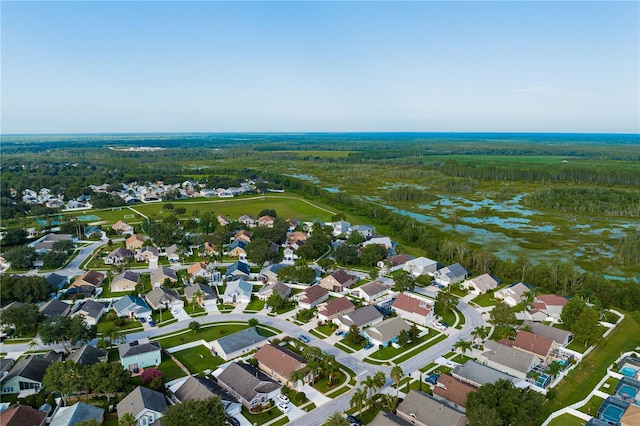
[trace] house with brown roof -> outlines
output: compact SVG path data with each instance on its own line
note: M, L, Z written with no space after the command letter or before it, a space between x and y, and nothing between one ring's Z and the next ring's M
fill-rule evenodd
M560 320L560 316L563 308L568 303L568 299L554 294L545 294L543 295L539 295L534 297L533 301L529 304L530 308L527 317L533 321L542 322L547 321L556 322Z
M275 218L272 217L268 215L264 215L259 218L258 219L257 225L260 226L265 226L271 228L275 225L274 224Z
M304 232L298 231L294 231L296 232L290 232L287 234L287 238L286 242L290 244L292 244L296 242L297 241L306 241L308 235Z
M317 305L318 309L318 316L319 320L324 321L330 321L339 316L355 311L355 305L348 298L344 297L340 297Z
M207 242L204 243L204 249L209 255L213 254L217 255L220 253L219 252L216 246L212 243L207 241Z
M303 309L311 309L317 305L327 300L329 297L328 291L323 287L319 285L313 285L305 290L293 296L298 303L299 307Z
M97 289L102 287L105 276L103 273L91 270L89 270L80 276L72 283L67 291L69 293L74 293L78 292L88 294L93 294Z
M176 283L178 280L176 271L168 267L165 266L161 266L150 273L150 282L152 287L158 287L162 286L165 282L167 280L172 283Z
M376 280L375 280L354 289L350 290L350 295L357 297L369 303L375 303L381 299L387 300L392 293L390 284L386 283Z
M121 234L133 234L134 230L133 226L130 225L120 220L113 225L112 224L112 229L118 233Z
M283 300L288 297L291 293L291 288L283 282L276 282L264 286L258 291L257 295L260 300L266 301L274 292L278 293L281 299Z
M386 273L391 272L402 269L405 264L413 258L405 254L400 254L387 258L389 259L383 260L378 262L377 266L381 269Z
M620 420L620 426L640 426L640 406L634 404L630 404L624 413Z
M547 363L550 359L551 352L555 349L559 348L559 345L551 339L528 332L528 331L521 330L517 332L515 341L501 341L499 342L534 355L541 359L543 363Z
M537 335L543 336L553 340L561 346L565 347L572 342L574 337L573 333L561 329L536 322L525 320L523 323L523 327L529 331Z
M290 380L292 371L305 371L303 382L307 382L311 379L311 375L307 368L307 360L291 351L282 347L266 344L259 349L254 356L258 363L258 367L263 371L287 386L295 388L298 385Z
M341 292L346 290L358 281L358 277L349 274L345 271L341 269L338 269L330 275L324 278L320 281L320 285L328 290L337 292Z
M220 214L217 218L219 225L223 226L227 226L230 222L229 218L225 216L221 215Z
M207 263L203 262L196 262L196 263L190 266L187 270L188 274L192 277L192 282L195 277L201 276L207 278L208 278L210 274L207 269Z
M47 415L47 413L25 405L15 404L0 412L0 425L5 426L44 426Z
M467 383L465 383L447 374L441 374L438 379L436 386L433 389L433 397L437 400L442 401L465 414L465 409L468 393L477 392L477 388Z
M137 234L134 234L125 240L125 245L127 249L132 250L138 249L142 248L142 247L146 240L146 238L141 235Z
M435 313L433 305L433 302L420 298L401 293L397 295L396 299L391 306L397 313L400 317L424 326L431 324L435 319Z
M253 233L247 230L242 229L237 232L236 233L233 238L234 241L240 240L244 240L246 243L250 243Z
M136 272L132 271L125 271L113 278L110 287L111 292L117 292L134 291L136 286L139 282L140 278L140 274Z

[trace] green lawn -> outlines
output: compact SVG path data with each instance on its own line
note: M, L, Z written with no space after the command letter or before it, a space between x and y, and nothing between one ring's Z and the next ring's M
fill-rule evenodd
M252 414L247 408L243 406L242 409L242 415L253 424L262 425L275 419L283 415L283 414L275 405L267 411L256 414Z
M264 308L265 302L257 298L252 297L252 299L245 309L244 312L256 312L260 311Z
M486 307L494 305L497 303L497 300L493 299L493 296L495 292L503 288L508 287L505 285L490 291L486 293L476 297L471 301L482 307Z
M346 379L346 375L342 372L338 372L336 376L334 377L330 387L327 377L324 377L316 382L313 386L314 388L324 394L338 387L344 383Z
M614 363L621 353L632 350L640 344L640 324L628 315L604 341L582 360L580 364L564 378L557 387L557 395L555 399L544 406L537 423L542 423L549 414L559 409L584 399L606 373L607 367Z
M337 328L334 323L326 323L314 329L318 332L326 337L330 337Z
M124 321L125 321L124 325L120 326L116 326L115 321L107 320L107 313L101 317L101 318L97 325L97 333L100 334L112 329L117 329L123 331L131 332L136 331L142 331L143 327L139 321L125 318Z
M343 338L339 341L339 343L352 349L352 350L357 351L363 349L365 345L368 342L364 339L360 344L356 345L352 343L349 341L349 337L348 336Z
M569 414L564 414L552 420L547 426L582 426L586 423L584 420Z
M432 336L430 337L434 340L430 340L429 343L421 347L413 349L407 352L393 361L396 363L400 363L416 355L430 347L438 343L443 340L445 340L447 336L445 334L439 333L435 338Z
M619 381L620 380L613 377L611 377L607 379L607 380L599 390L608 394L613 395L615 388L615 387ZM607 384L609 385L608 389L603 386L605 385Z
M207 315L206 314L206 310L198 304L196 303L195 305L190 303L186 303L184 308L185 312L191 316Z
M208 369L212 371L225 362L223 359L217 356L213 356L210 351L206 346L201 345L173 353L176 358L185 365L186 368L192 373L199 373Z
M604 399L597 396L593 396L584 406L578 408L578 411L594 416L597 414L598 410L604 401Z
M163 354L161 363L158 368L164 373L163 378L165 382L177 379L178 378L186 376L186 373L180 369L176 363L167 356Z
M230 324L207 326L202 326L196 334L189 330L182 334L169 337L164 337L160 336L153 339L154 340L159 341L162 346L167 348L198 340L212 341L224 336L243 330L249 327L247 323L228 323Z

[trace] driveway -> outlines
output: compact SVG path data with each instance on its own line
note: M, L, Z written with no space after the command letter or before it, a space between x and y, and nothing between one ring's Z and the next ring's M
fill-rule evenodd
M186 312L183 308L178 307L174 307L173 309L172 307L172 311L175 311L175 313L172 312L174 318L177 318L178 322L183 321L191 320L191 318Z
M317 407L326 403L332 399L327 397L326 397L307 383L301 389L302 392L304 392L307 398L314 403ZM294 419L289 418L292 420Z

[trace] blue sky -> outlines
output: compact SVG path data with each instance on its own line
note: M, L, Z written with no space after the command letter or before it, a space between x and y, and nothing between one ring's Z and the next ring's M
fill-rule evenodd
M214 132L369 131L640 132L640 2L144 2L2 2L1 133L127 132L208 131Z

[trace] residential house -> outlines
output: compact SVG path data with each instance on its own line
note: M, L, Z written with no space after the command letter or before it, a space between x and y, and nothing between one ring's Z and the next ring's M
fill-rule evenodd
M381 346L385 347L397 341L397 338L401 333L409 330L412 327L400 317L393 317L374 325L372 325L364 330L364 333L370 342L376 346Z
M145 299L150 307L154 310L163 309L180 308L184 308L184 302L174 290L161 287L156 287L145 295Z
M552 294L536 295L530 305L530 309L528 313L531 320L539 322L547 321L558 322L563 308L569 302L566 298Z
M417 277L421 275L433 275L438 268L438 263L430 259L423 257L417 257L419 258L412 259L403 264L403 270L410 273L413 277Z
M245 262L239 261L230 265L227 269L225 275L225 279L228 281L233 280L244 279L248 279L251 273L250 270L250 266Z
M45 373L49 366L55 362L62 360L62 353L51 351L44 355L27 355L17 361L8 373L2 380L2 385L1 394L21 394L25 395L39 392L43 387L42 381Z
M373 237L361 244L363 248L367 246L372 244L379 245L383 247L387 250L388 256L389 257L395 256L395 245L389 237Z
M287 218L286 220L288 227L288 231L291 232L295 231L299 224L299 221L296 219L291 218Z
M317 305L327 300L329 296L328 291L323 287L319 285L314 285L301 292L294 295L295 300L297 301L300 308L305 309L312 309Z
M435 319L435 311L433 306L433 302L425 299L411 296L403 293L397 295L395 300L391 306L397 313L401 317L405 319L416 323L420 325L426 326L432 323Z
M70 312L73 304L67 303L57 299L54 299L49 301L42 305L39 309L40 313L47 317L62 317L67 316Z
M108 362L108 352L104 350L91 345L86 344L72 353L67 357L67 361L72 361L80 365L87 367L95 364L99 362Z
M565 347L572 342L574 337L573 333L557 328L531 321L525 320L522 326L529 329L527 330L537 335L542 336L555 341L559 345L562 347Z
M133 234L125 240L125 247L130 250L134 250L142 248L142 247L146 240L146 238L141 235L137 234Z
M317 305L317 312L319 320L324 322L333 320L339 316L355 311L355 305L348 298L344 297L333 299L326 302L321 303Z
M348 331L353 324L360 329L380 323L384 317L374 305L367 305L352 312L341 315L331 321L338 326L340 330Z
M521 379L526 380L527 373L541 363L540 359L536 356L494 341L488 340L484 345L486 350L478 359L478 361L493 368Z
M281 385L257 369L248 364L242 364L234 362L228 365L217 377L219 385L224 389L228 390L230 394L239 400L245 407L250 408L261 405L265 405L269 400L275 400L281 389Z
M108 254L104 259L104 263L107 265L119 265L127 263L129 259L133 258L133 253L132 251L122 247L119 247Z
M191 282L193 282L196 277L203 277L208 280L211 276L211 274L207 268L207 263L203 262L197 262L189 267L187 270L188 274L191 276Z
M139 386L131 392L120 401L117 405L118 418L120 419L127 413L132 414L136 421L136 426L145 426L150 425L163 416L167 409L167 403L165 397L162 393L142 386Z
M185 297L188 302L192 301L198 291L202 293L201 296L196 298L196 302L201 306L205 307L209 306L214 307L217 303L217 295L211 286L205 284L197 283L184 287Z
M47 413L25 405L17 404L13 404L6 409L0 412L0 425L5 426L44 426L46 422Z
M67 291L67 294L79 293L90 294L94 294L98 288L102 287L105 276L103 273L91 270L89 270L77 278L71 285Z
M404 420L392 413L381 410L367 426L412 426L412 423Z
M53 416L49 426L74 426L79 423L94 420L98 422L98 424L102 424L105 410L101 408L81 402L77 402L69 407L58 406Z
M214 341L210 342L212 353L222 358L226 361L230 360L258 348L267 342L267 338L259 334L255 327L251 327L246 329L220 338Z
M104 306L102 303L92 300L88 300L76 306L71 316L74 317L78 316L82 317L85 322L88 326L93 326L97 324L102 316L104 310Z
M157 342L149 342L149 338L145 338L128 342L124 342L118 345L118 352L120 357L120 361L126 371L127 370L136 373L147 367L158 366L161 362L161 345Z
M214 381L206 377L190 376L184 380L174 384L169 388L178 402L182 403L186 401L193 400L201 401L216 396L220 397L221 402L225 409L226 416L234 416L241 413L242 405L234 398Z
M472 360L470 360L464 364L460 364L455 367L451 373L452 376L475 387L479 387L488 383L494 383L500 380L508 380L515 384L519 382L520 380L513 376Z
M630 404L624 413L620 420L620 426L640 426L640 406L636 404ZM637 399L636 402L637 404Z
M55 273L50 273L46 278L47 283L53 286L55 290L59 290L69 283L69 277L64 275L62 275Z
M175 270L165 266L161 266L150 273L150 278L151 286L155 288L165 285L165 282L176 283L178 282L177 274Z
M396 412L398 417L416 426L430 426L434 425L443 426L466 426L467 419L464 413L447 405L427 394L416 390L410 390L404 399L398 406Z
M402 269L406 263L412 259L412 257L405 254L399 254L401 255L396 255L389 258L385 260L379 261L377 266L385 273L393 272Z
M258 367L263 371L278 381L290 387L296 388L298 384L291 381L291 373L294 371L303 371L306 373L302 382L309 382L311 374L307 370L307 360L287 349L276 345L265 344L257 351L254 357L258 362Z
M264 215L260 217L259 216L257 223L258 226L262 226L272 228L274 225L275 218L268 215Z
M136 287L140 280L140 274L137 272L127 270L119 274L111 280L110 288L111 292L116 292L135 291Z
M247 242L243 240L234 240L230 245L228 253L228 257L234 257L238 258L242 260L246 259L246 250Z
M320 285L328 290L336 292L340 292L344 291L348 289L354 284L358 281L358 277L353 275L348 274L347 272L341 269L338 269L330 275L324 278L320 281Z
M225 290L222 296L223 302L227 304L248 303L250 302L253 289L253 285L245 281L240 279L240 280L228 282Z
M354 289L350 290L350 295L357 297L369 303L374 303L381 299L386 299L390 296L391 290L391 285L377 280L375 280Z
M542 362L546 364L550 359L552 350L559 348L559 345L551 339L522 330L518 330L515 341L508 341L502 340L501 343L506 344L513 347L534 355L540 358Z
M280 296L283 301L291 294L291 288L283 282L276 282L262 287L258 292L257 295L260 300L266 301L273 293L273 292L277 292Z
M433 399L444 402L451 407L463 413L466 413L466 403L468 394L477 392L477 388L467 383L461 381L447 374L441 374L438 379L436 386L433 389Z
M493 290L499 285L498 281L489 274L485 274L475 277L466 281L461 284L461 288L467 289L471 293L477 295L485 294L489 291Z
M497 291L494 294L494 298L502 301L511 307L514 307L521 302L524 298L525 293L530 292L530 288L523 283L519 282L508 287Z
M119 317L140 318L146 318L150 316L152 312L151 308L147 304L142 298L128 295L123 297L122 297L112 305L114 310Z
M263 282L268 283L274 283L278 282L278 274L279 270L288 265L283 263L277 263L279 264L274 264L264 267L261 271L259 277Z
M229 218L221 215L220 214L217 218L219 225L223 226L227 226L230 222Z
M239 217L238 221L241 223L242 223L248 227L255 227L256 225L255 219L252 216L248 215L243 215Z
M246 242L246 243L250 243L253 233L247 230L242 229L235 233L234 238L233 236L233 241L237 241L242 240Z
M61 241L75 241L72 235L68 234L60 234L50 233L33 242L27 245L32 248L39 254L47 252L52 250L55 243Z
M293 244L297 242L298 241L306 241L307 237L307 233L299 231L293 231L295 232L291 232L287 233L286 238L287 238L286 242L289 244Z
M438 284L445 286L447 286L462 282L468 277L469 273L459 263L455 263L455 264L439 269L434 273L434 281Z
M134 227L120 220L113 225L112 224L112 229L118 233L121 234L133 234L134 230Z
M343 220L341 220L331 224L331 225L333 229L333 235L336 236L340 235L347 234L347 233L351 227L350 223Z
M166 248L165 253L170 263L179 263L180 261L180 251L179 247L175 244L172 244L172 245Z
M366 239L374 236L376 232L375 227L371 225L353 225L355 226L351 226L348 233L357 232L359 233Z
M14 359L12 358L0 358L0 382L7 375L11 368L13 368L14 364Z
M137 262L149 262L158 260L160 254L159 249L153 246L146 246L136 250L134 257Z
M207 241L207 242L204 243L204 250L210 255L217 255L220 253L219 252L216 246L212 243Z

